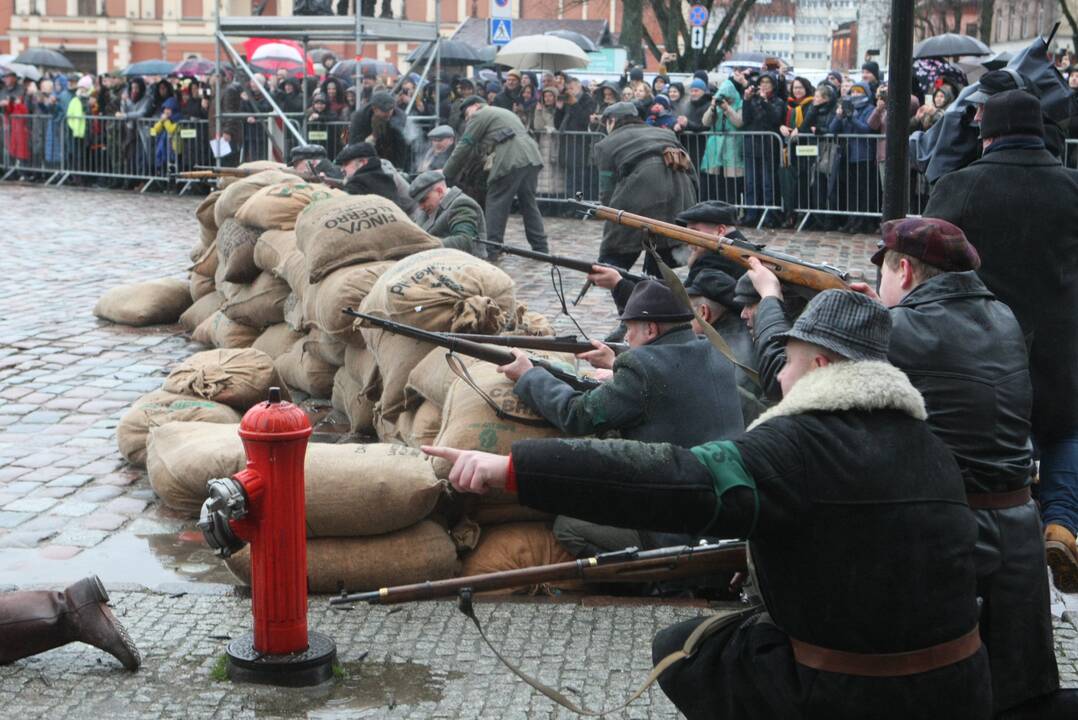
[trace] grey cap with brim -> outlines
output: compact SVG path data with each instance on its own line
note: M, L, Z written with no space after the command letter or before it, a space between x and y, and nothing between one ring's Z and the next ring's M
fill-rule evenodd
M827 349L847 359L857 361L886 361L892 323L889 311L881 304L858 292L834 289L822 292L812 300L788 332L775 335L775 339L786 340L795 339Z
M414 200L419 201L426 196L432 187L445 180L445 176L441 170L427 171L420 174L412 181L409 187L409 196Z

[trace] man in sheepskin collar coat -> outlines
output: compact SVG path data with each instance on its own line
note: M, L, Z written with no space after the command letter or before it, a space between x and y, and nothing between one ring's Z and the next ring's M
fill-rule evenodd
M510 457L430 447L428 453L455 461L450 480L459 490L481 492L492 486L518 492L520 503L554 513L569 511L594 522L622 524L662 531L748 539L763 604L713 626L691 656L673 665L660 678L661 686L687 718L988 718L993 710L987 655L980 641L973 550L978 527L966 503L961 474L950 451L928 428L923 400L903 373L885 361L891 324L886 308L862 294L833 290L818 294L787 334L787 362L779 377L784 398L734 441L712 441L693 448L612 440L539 440L514 443ZM692 632L710 619L700 618L662 630L652 645L656 661L681 647Z

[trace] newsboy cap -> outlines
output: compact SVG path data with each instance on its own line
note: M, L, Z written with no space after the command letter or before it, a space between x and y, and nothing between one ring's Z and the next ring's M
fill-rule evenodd
M441 170L434 170L421 173L412 181L409 187L409 195L413 200L420 201L436 184L445 180L445 176Z
M370 105L375 109L382 111L387 111L393 109L396 102L392 94L386 91L375 91L370 98Z
M737 281L734 292L734 301L742 306L754 305L761 302L761 297L756 290L749 275L746 273L740 277Z
M677 224L684 226L691 222L702 222L723 225L733 225L737 222L738 212L737 207L718 200L711 200L697 203L676 215L675 220Z
M1030 87L1030 81L1023 75L1012 69L1002 69L988 72L981 76L977 83L977 89L966 98L970 103L981 104L987 101L990 96L1009 90L1018 89L1026 89Z
M377 151L371 143L363 142L358 142L346 145L335 158L334 163L340 166L352 160L366 158L377 158Z
M432 140L441 139L455 138L456 136L455 132L451 126L444 124L442 124L435 127L427 133L427 138Z
M1030 135L1043 138L1044 129L1041 104L1038 98L1024 90L1008 90L991 96L984 104L980 132L981 138L994 138L1009 135Z
M776 335L777 339L798 340L822 347L850 360L863 360L886 361L892 323L889 312L881 303L855 291L834 289L821 292L813 298L788 332Z
M946 272L963 272L977 269L980 265L980 259L976 250L968 241L962 230L948 221L935 218L911 218L889 220L881 225L881 239L878 244L878 249L870 261L880 267L888 250L902 253L918 259L926 264Z
M732 276L720 270L705 268L694 274L691 281L685 288L688 295L693 296L701 296L732 310L740 312L742 305L735 300L735 289L737 282Z
M637 320L663 323L668 322L688 322L695 316L691 309L683 304L663 282L646 278L635 286L619 319L623 321Z
M293 148L289 155L289 159L290 163L295 163L299 161L311 160L313 161L328 157L326 150L323 146L314 144L309 144L305 145L299 145Z
M620 101L610 105L603 110L601 117L604 121L610 118L633 117L639 117L639 111L635 104L630 102Z
M462 113L468 108L474 105L487 105L487 101L478 95L474 95L466 98L461 102L460 109Z

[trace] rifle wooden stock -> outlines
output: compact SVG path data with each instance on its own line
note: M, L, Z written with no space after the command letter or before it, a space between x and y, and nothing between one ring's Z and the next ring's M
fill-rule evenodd
M556 352L566 352L576 354L590 351L596 349L590 342L578 340L576 336L559 337L541 336L488 335L459 333L443 333L447 337L492 345ZM619 354L629 349L626 343L605 343L615 354Z
M715 573L745 571L747 567L745 542L724 541L713 545L681 546L642 551L632 548L576 561L385 588L369 592L351 594L343 593L329 602L334 605L358 602L386 605L455 596L463 589L480 592L513 588L552 582L576 580L588 582L653 582L710 575Z
M745 243L722 236L707 233L605 206L577 201L577 204L587 209L590 214L599 219L662 236L677 241L716 252L747 268L749 258L755 257L766 267L776 274L780 281L818 291L830 289L846 289L845 273L835 268L806 262L792 257L753 248Z

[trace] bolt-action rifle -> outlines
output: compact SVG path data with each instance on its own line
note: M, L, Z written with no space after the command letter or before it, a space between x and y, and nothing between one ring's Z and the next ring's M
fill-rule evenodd
M330 600L332 605L360 602L385 605L457 596L465 591L472 593L575 580L590 582L655 582L694 577L702 577L725 572L745 572L747 567L746 546L743 541L720 541L716 543L691 546L677 546L645 551L633 547L580 560L449 579L431 581L352 594L342 591L341 595Z
M452 352L476 358L499 365L511 364L516 358L511 352L480 342L456 338L448 334L425 330L354 310L346 307L342 312L361 319L367 324L394 333L447 348ZM599 381L578 376L540 358L529 358L534 365L543 368L555 377L568 384L575 389L585 391L599 387Z
M175 173L175 177L180 180L207 180L225 177L244 178L263 171L244 168L205 166L195 165L193 170ZM294 175L307 182L324 184L337 188L344 188L344 181L322 175L317 176L300 173L290 168L280 168L281 172Z
M590 342L578 339L576 335L551 337L545 336L487 335L459 333L443 333L447 337L462 340L466 340L485 344L526 349L577 354L590 351L596 349ZM628 345L624 343L605 343L617 355L629 349Z
M585 215L713 251L747 268L749 259L754 257L775 274L781 282L810 289L818 292L829 289L848 289L848 273L830 265L811 263L790 255L764 249L760 246L736 239L704 232L578 199L570 201L584 211Z

